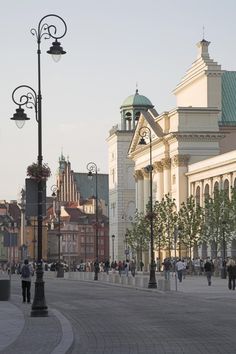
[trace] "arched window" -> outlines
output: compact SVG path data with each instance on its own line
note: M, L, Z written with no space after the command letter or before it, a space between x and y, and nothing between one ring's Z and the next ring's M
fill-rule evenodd
M205 185L204 194L204 203L207 198L208 200L210 196L209 191L209 184L207 184Z
M129 112L128 111L125 115L126 129L127 130L131 130L131 126L132 114Z
M224 191L226 192L228 197L229 197L229 183L228 179L225 179L223 186Z
M135 121L138 121L140 116L140 112L136 112L135 115Z
M214 197L215 195L215 194L219 192L219 182L216 181L214 185Z
M223 187L224 185L224 190L227 191L229 190L229 183L228 179L225 179L224 183Z
M131 116L132 116L130 112L128 112L125 114L125 118L131 120Z
M199 185L196 189L196 205L200 205L200 187Z

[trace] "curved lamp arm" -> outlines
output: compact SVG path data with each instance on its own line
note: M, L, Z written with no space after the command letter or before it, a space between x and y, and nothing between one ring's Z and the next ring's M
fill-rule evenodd
M12 94L12 100L18 107L16 110L16 112L11 119L16 121L16 125L21 129L24 125L26 120L28 120L31 118L28 118L23 109L22 106L24 106L29 109L33 109L34 107L36 120L38 123L38 111L37 106L38 100L37 95L34 89L31 87L27 85L21 85L14 89L14 90Z

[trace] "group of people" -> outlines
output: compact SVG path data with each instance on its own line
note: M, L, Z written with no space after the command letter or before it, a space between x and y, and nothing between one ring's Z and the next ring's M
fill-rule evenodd
M236 264L235 260L230 258L226 264L225 265L225 271L227 272L228 278L228 286L229 290L235 290L236 274ZM212 261L208 259L206 262L204 267L207 278L208 283L209 287L211 284L211 280L212 274L214 270L214 266Z
M21 274L21 278L22 294L23 302L24 304L27 300L27 304L31 302L31 278L34 274L34 269L27 259L26 259L20 269L19 267L19 273ZM173 268L177 275L179 282L182 282L182 279L185 278L186 265L186 261L183 259L178 259L173 263L170 258L165 258L162 264L163 268L164 275L166 280L170 280L170 273ZM107 259L102 265L102 270L108 274L109 270L112 269L112 271L118 270L119 274L125 273L127 277L130 270L133 277L135 276L135 272L136 266L134 260L128 261L130 260L115 262L110 263ZM229 259L225 265L225 270L227 271L228 279L228 286L229 290L235 290L236 280L236 263L234 259ZM209 286L211 286L212 280L212 275L214 271L214 265L213 261L209 258L207 258L204 263L204 272L206 276L207 280ZM98 264L100 272L101 265Z
M163 270L165 279L168 280L170 279L170 273L171 271L176 272L179 282L182 282L182 279L185 278L187 268L189 267L187 262L183 259L177 259L177 260L173 262L170 258L165 258L162 264L163 266ZM236 263L234 259L230 259L224 264L223 262L223 270L227 271L228 279L228 286L229 290L235 290L236 278ZM204 262L202 272L206 275L207 281L209 286L211 286L212 280L212 275L214 271L215 266L213 261L209 258L207 258Z
M186 271L187 267L186 261L183 259L177 259L177 260L173 262L170 258L165 258L162 264L163 268L164 276L166 280L169 280L170 278L170 274L171 270L172 272L176 271L178 278L179 282L182 282L182 279L185 278Z
M128 260L128 258L125 262L125 260L121 261L112 261L110 265L110 263L109 260L105 260L105 262L100 263L99 266L99 271L109 273L110 269L114 274L118 270L120 277L123 272L127 277L129 274L129 270L134 278L136 270L136 264L134 260Z

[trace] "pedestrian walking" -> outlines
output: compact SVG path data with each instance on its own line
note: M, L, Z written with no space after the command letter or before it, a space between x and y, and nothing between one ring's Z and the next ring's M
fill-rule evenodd
M128 278L129 272L129 268L130 268L129 264L129 260L126 260L125 267L125 273Z
M143 271L144 264L142 260L140 262L140 270Z
M135 272L136 266L134 261L132 260L130 264L130 268L132 276L135 277Z
M234 260L230 258L226 265L226 267L228 274L228 286L229 290L235 290L235 286L236 272L236 264Z
M170 279L170 274L171 266L172 268L171 262L169 258L165 258L163 264L162 262L164 274L165 279L168 280Z
M207 259L204 265L204 270L207 278L208 284L208 286L211 286L211 279L213 271L213 262L209 259Z
M121 261L119 261L118 264L118 271L120 276L121 276L123 268L123 265Z
M180 258L175 265L175 269L176 269L179 281L180 282L182 282L183 274L184 269L185 271L185 265L184 260L183 262Z
M104 265L104 273L105 271L107 275L109 272L110 265L109 260L106 259Z
M27 298L27 303L30 303L31 299L31 291L30 293L31 287L31 277L33 273L33 270L29 264L28 259L24 260L24 264L21 269L21 277L22 291L23 303L25 303Z

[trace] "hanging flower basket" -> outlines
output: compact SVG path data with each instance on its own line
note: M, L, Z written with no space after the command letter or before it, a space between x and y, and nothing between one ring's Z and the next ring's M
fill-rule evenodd
M41 179L46 180L51 176L51 171L49 167L46 163L43 163L40 167L38 163L33 163L27 167L27 176L34 179L41 180Z

